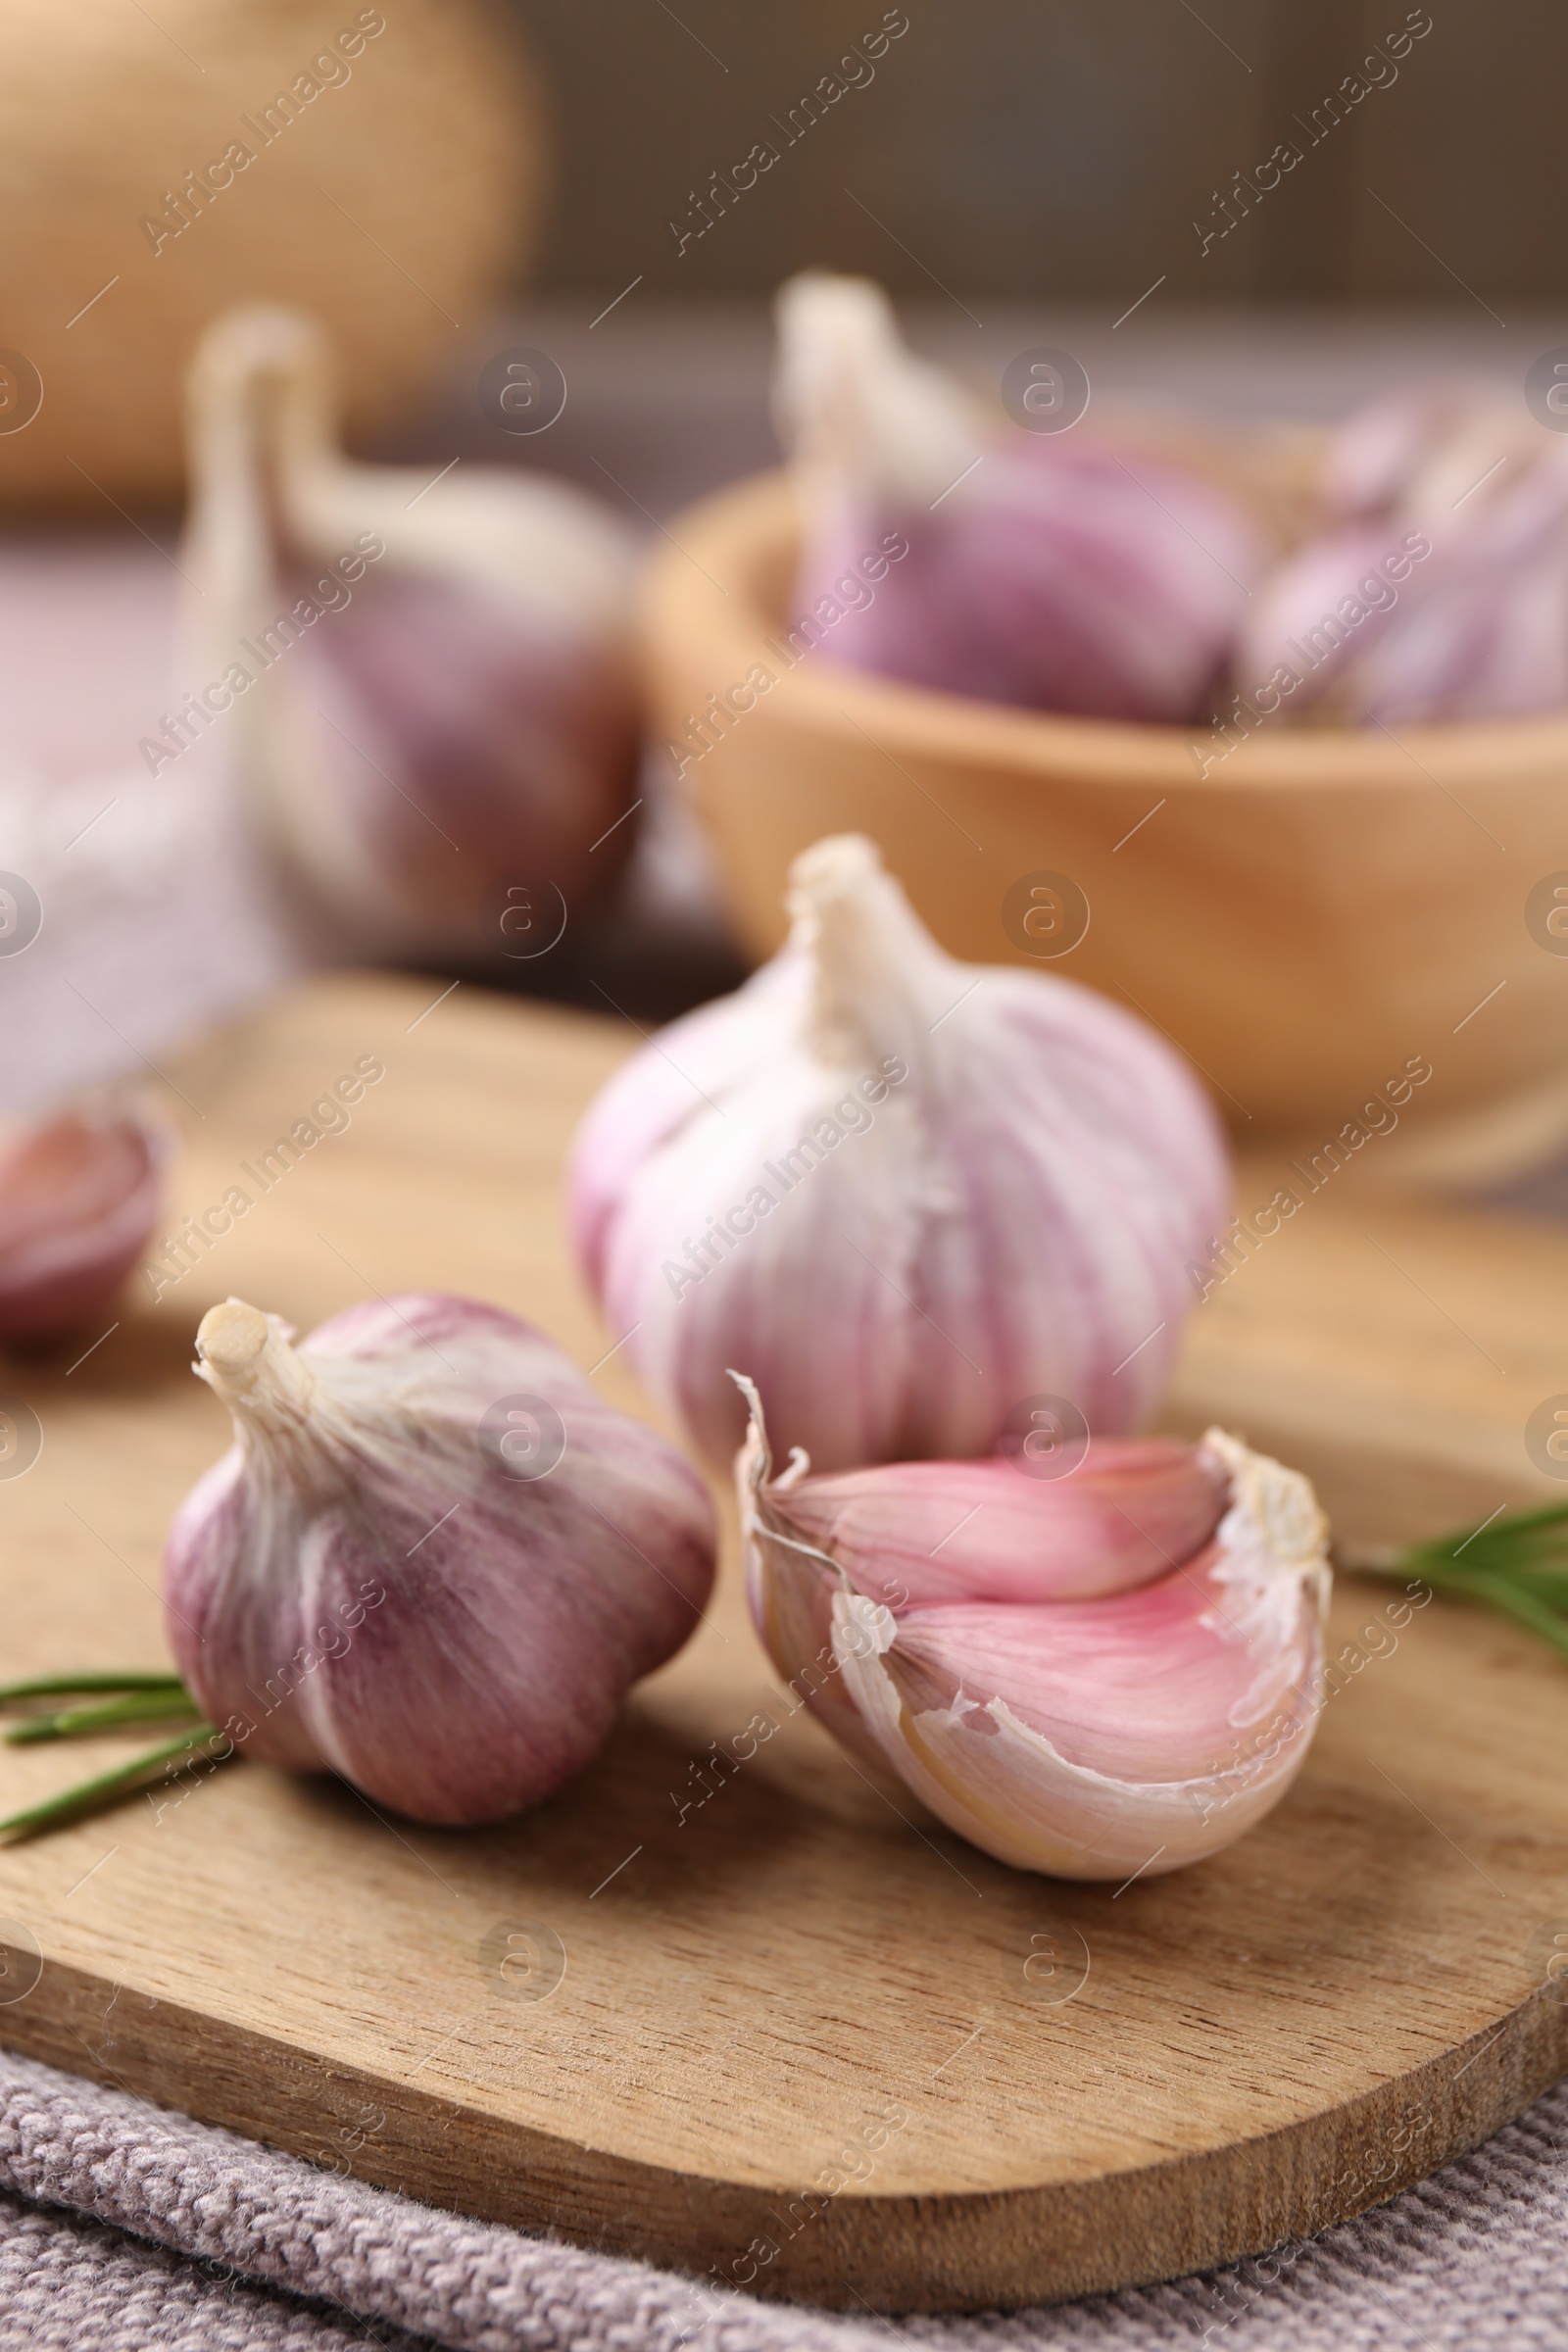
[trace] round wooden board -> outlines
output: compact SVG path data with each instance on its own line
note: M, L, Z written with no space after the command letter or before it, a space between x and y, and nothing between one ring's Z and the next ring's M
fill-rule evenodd
M862 1776L778 1688L744 1618L730 1549L719 1601L689 1651L639 1690L603 1759L559 1801L495 1832L439 1834L384 1819L344 1787L239 1765L0 1856L2 2040L414 2195L688 2269L735 2288L884 2310L986 2308L1151 2280L1260 2249L1358 2211L1478 2142L1568 2065L1568 2013L1544 1973L1553 1930L1568 1919L1568 1800L1555 1768L1563 1668L1508 1627L1434 1601L1400 1614L1390 1588L1341 1579L1333 1646L1351 1645L1303 1777L1263 1827L1203 1867L1120 1887L1067 1886L998 1867ZM174 1073L196 1108L180 1204L199 1211L364 1054L386 1064L344 1135L326 1140L154 1307L134 1299L87 1362L3 1368L45 1428L39 1462L1 1487L3 1671L161 1657L156 1565L170 1510L226 1435L187 1363L199 1312L230 1290L308 1324L369 1291L433 1284L490 1296L541 1319L588 1365L608 1345L563 1263L554 1196L571 1120L625 1043L612 1026L461 992L411 1028L439 984L340 980L316 985ZM9 1805L64 1782L61 1750L6 1753L0 1788ZM1537 1236L1531 1280L1564 1283L1568 1243ZM1209 1344L1214 1383L1246 1392L1246 1352ZM1321 1455L1334 1389L1322 1380L1302 1408ZM618 1402L638 1402L615 1357L596 1377ZM1335 1245L1327 1209L1301 1248ZM1267 1380L1279 1412L1278 1323Z

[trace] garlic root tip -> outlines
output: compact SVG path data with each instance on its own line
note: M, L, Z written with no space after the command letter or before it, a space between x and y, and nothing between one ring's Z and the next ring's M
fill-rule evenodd
M199 1357L219 1371L230 1375L242 1373L254 1364L268 1344L269 1328L268 1317L245 1301L232 1298L209 1310L197 1330L196 1343Z
M788 910L796 919L851 893L858 886L883 872L883 861L877 845L865 835L852 833L826 837L797 856L789 868Z

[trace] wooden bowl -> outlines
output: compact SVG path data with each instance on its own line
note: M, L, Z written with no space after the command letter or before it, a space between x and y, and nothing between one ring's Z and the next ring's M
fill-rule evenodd
M453 363L453 349L514 276L529 235L541 171L539 117L525 62L488 0L399 0L383 9L347 0L163 0L146 11L123 0L8 0L0 13L0 140L12 198L0 351L0 510L82 511L114 524L114 508L173 502L182 484L182 388L189 356L211 318L243 301L280 301L318 316L341 352L351 434L382 430Z
M875 837L925 922L950 953L974 962L1030 961L1093 985L1161 1027L1209 1079L1220 1107L1240 1134L1316 1149L1414 1063L1432 1073L1359 1125L1383 1127L1375 1159L1404 1176L1466 1183L1528 1167L1568 1135L1568 946L1526 918L1532 889L1568 864L1568 717L1383 731L1262 728L1200 773L1216 745L1204 732L1037 714L911 688L834 665L822 647L791 662L783 638L800 540L794 499L782 474L743 483L676 520L649 574L643 634L654 721L715 845L732 915L743 940L760 958L784 936L782 894L790 859L822 834L857 829ZM1026 956L1015 898L1041 872L1070 878L1088 901L1088 931L1060 956Z

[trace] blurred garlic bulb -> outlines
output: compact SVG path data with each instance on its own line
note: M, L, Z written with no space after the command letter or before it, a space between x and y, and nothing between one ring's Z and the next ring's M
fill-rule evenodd
M850 835L820 842L791 868L791 939L740 991L678 1020L629 1060L592 1105L574 1146L568 1192L576 1250L608 1321L645 1384L711 1459L731 1458L744 1421L726 1367L747 1364L781 1442L808 1446L821 1467L990 1450L1014 1408L1043 1394L1068 1398L1097 1433L1138 1429L1157 1408L1193 1292L1184 1269L1224 1222L1229 1186L1226 1151L1207 1102L1180 1059L1143 1023L1078 984L1011 967L967 967L935 946L868 840Z
M427 470L350 463L337 450L325 338L301 314L255 307L215 324L197 352L189 387L193 503L181 564L197 589L190 657L202 683L165 722L168 759L210 726L228 731L232 758L265 836L344 947L408 956L502 952L507 888L530 876L552 882L574 911L612 879L634 827L602 838L632 804L638 738L629 635L634 547L618 520L580 490L537 475L458 466L433 480ZM142 749L155 773L164 760L150 740Z
M1177 723L1199 715L1229 652L1261 553L1248 516L1219 490L1156 458L1097 439L993 430L959 386L905 349L887 297L870 281L808 271L787 282L778 299L779 347L774 401L777 427L795 476L805 543L794 593L802 629L814 625L824 658L950 693L1090 716Z
M658 1434L603 1403L574 1364L538 1330L498 1308L438 1294L410 1294L334 1315L295 1350L282 1320L233 1298L206 1314L197 1336L198 1371L231 1412L237 1442L187 1496L172 1526L164 1566L169 1637L188 1691L245 1754L296 1770L333 1769L373 1799L417 1820L454 1825L494 1821L550 1796L599 1752L629 1685L670 1656L693 1632L711 1586L715 1551L711 1504L699 1477Z
M9 1137L0 1148L0 1339L39 1338L75 1333L109 1310L116 1293L138 1260L161 1214L166 1150L162 1134L133 1117L65 1113Z
M813 1477L803 1455L775 1480L757 1394L746 1381L754 1412L737 1467L752 1614L775 1665L847 1747L890 1766L944 1823L1001 1861L1069 1879L1103 1880L1161 1874L1220 1850L1278 1802L1301 1763L1315 1727L1329 1579L1325 1525L1306 1480L1215 1430L1195 1449L1160 1441L1092 1446L1076 1476L1032 1480L1008 1462L898 1464L835 1477ZM933 1554L917 1556L926 1533L941 1528Z
M1330 436L1319 469L1320 496L1329 514L1345 520L1434 519L1479 498L1482 513L1547 450L1541 429L1514 394L1504 398L1494 378L1450 376L1410 384L1374 400L1350 415Z
M1286 720L1389 725L1521 715L1568 706L1568 451L1514 400L1461 380L1421 386L1369 405L1333 435L1321 466L1326 531L1284 563L1258 592L1240 642L1234 682L1245 697L1272 678L1283 692L1269 701Z

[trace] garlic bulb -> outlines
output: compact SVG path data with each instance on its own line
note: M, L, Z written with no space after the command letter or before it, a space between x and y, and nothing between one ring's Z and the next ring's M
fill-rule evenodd
M1321 470L1327 529L1287 561L1258 593L1239 643L1235 681L1241 693L1287 719L1388 726L1517 715L1568 706L1568 452L1516 403L1459 381L1396 394L1351 417L1331 440Z
M1187 1066L1142 1022L1076 983L1021 969L960 965L929 939L869 841L852 835L819 842L791 868L789 943L738 992L676 1021L611 1078L575 1141L568 1190L575 1248L607 1319L646 1386L710 1458L731 1459L745 1423L726 1367L749 1366L781 1443L807 1446L821 1467L989 1452L1015 1408L1041 1396L1068 1399L1096 1433L1136 1430L1157 1409L1193 1291L1185 1270L1227 1215L1229 1169L1217 1123Z
M373 1800L419 1821L456 1825L494 1821L553 1794L599 1752L628 1686L671 1655L693 1631L711 1585L715 1550L711 1505L695 1472L654 1432L604 1404L575 1366L535 1328L493 1306L418 1292L346 1310L293 1349L283 1322L233 1298L203 1318L195 1368L231 1411L237 1443L186 1498L172 1527L164 1567L169 1635L186 1689L246 1754L297 1770L335 1770Z
M1092 1446L1076 1476L1032 1480L1007 1461L895 1465L816 1478L802 1455L774 1480L760 1407L746 1381L752 1424L737 1465L753 1617L775 1664L846 1746L889 1765L944 1823L1001 1861L1061 1877L1099 1881L1163 1873L1219 1851L1278 1802L1305 1756L1321 1699L1322 1627L1330 1586L1325 1525L1306 1480L1215 1430L1195 1449L1157 1441Z
M635 828L617 822L631 808L638 752L630 639L634 546L617 519L581 491L544 477L492 469L427 471L348 463L335 447L326 346L302 315L260 307L234 313L211 329L195 359L190 387L193 503L182 565L201 595L193 608L191 691L141 750L155 773L210 728L226 740L268 842L346 947L396 955L506 953L507 888L532 880L552 883L574 911L612 880Z
M820 645L823 658L952 693L1087 716L1176 723L1199 716L1229 652L1261 553L1245 513L1216 488L1154 457L1075 432L1071 438L993 431L957 386L904 349L888 299L870 281L808 272L788 282L778 298L777 426L795 476L805 538L791 630Z
M39 1338L74 1333L109 1311L116 1293L139 1258L161 1213L166 1147L161 1133L133 1117L66 1113L12 1136L0 1150L0 1339Z

